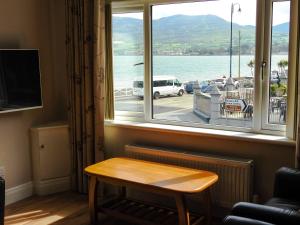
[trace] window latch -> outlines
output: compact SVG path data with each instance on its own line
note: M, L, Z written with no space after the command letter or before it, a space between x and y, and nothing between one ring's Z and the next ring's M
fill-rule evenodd
M262 70L261 75L262 75L261 79L263 80L264 78L264 68L266 67L267 63L265 60L263 62L262 60L261 67Z

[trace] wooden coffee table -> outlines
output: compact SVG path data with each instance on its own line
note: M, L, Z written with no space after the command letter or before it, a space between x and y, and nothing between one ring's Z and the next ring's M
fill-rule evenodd
M203 221L203 217L197 219L197 216L188 215L190 214L185 202L185 195L191 195L203 192L206 200L206 216L207 224L210 224L211 218L211 202L210 187L218 180L218 176L212 172L205 171L152 162L126 158L112 158L87 167L85 170L89 177L89 206L91 222L96 225L97 219L97 212L98 210L106 214L116 216L135 223L151 225L154 224L168 224L172 216L179 221L175 224L184 225L197 224ZM159 209L159 207L153 206L146 207L145 204L132 201L126 199L126 187L132 187L147 191L169 196L174 197L176 201L177 208L177 212L164 208ZM114 184L122 187L120 196L109 203L104 203L98 207L97 198L97 182L99 181ZM151 211L149 216L150 220L146 222L142 217L143 213L139 213L143 207ZM134 216L135 213L141 217ZM159 215L164 218L159 219ZM174 224L174 221L169 223Z

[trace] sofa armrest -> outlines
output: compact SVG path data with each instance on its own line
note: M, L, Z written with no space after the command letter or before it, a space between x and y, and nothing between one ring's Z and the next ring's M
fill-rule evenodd
M289 209L285 209L268 206L257 204L244 202L240 202L240 203L235 204L232 210L232 215L249 218L258 220L263 221L268 223L279 224L299 225L300 223L300 213L294 210Z
M225 217L224 221L223 219L223 224L230 225L275 225L270 223L269 223L253 219L249 218L242 217L229 215L230 216Z
M3 180L0 176L0 225L3 225L4 223L4 215L5 199L5 183L4 178Z
M284 167L282 167L276 172L275 176L274 193L274 197L278 197L283 198L297 200L295 201L300 201L300 170Z

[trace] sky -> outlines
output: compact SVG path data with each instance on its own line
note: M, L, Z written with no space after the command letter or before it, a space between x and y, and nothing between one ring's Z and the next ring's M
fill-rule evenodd
M237 3L234 8L233 18L233 22L242 25L256 25L256 0L237 0L232 2L231 0L220 0L218 1L199 2L189 3L173 4L163 5L159 5L153 6L153 19L158 19L164 17L181 14L182 15L207 15L209 14L218 16L230 22L231 10L231 3ZM273 25L284 23L289 21L289 1L285 2L275 2L273 8L274 10ZM122 16L124 16L142 19L142 13L128 13ZM237 12L240 4L241 12Z

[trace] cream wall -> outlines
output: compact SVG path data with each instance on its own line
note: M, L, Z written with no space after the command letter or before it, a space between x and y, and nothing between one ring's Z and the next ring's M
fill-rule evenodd
M43 99L44 108L12 113L0 114L0 166L5 166L6 178L6 187L9 188L23 184L32 180L29 132L29 128L36 125L52 121L61 120L66 118L66 101L64 70L64 48L60 47L64 42L63 30L64 24L63 5L65 1L51 0L0 0L0 48L15 48L36 49L40 49L40 62L42 79ZM54 5L62 7L54 11ZM56 36L60 31L60 37ZM58 53L57 48L60 48Z
M210 137L200 134L196 135L186 134L187 133L161 132L152 130L113 126L105 126L105 141L106 157L110 157L122 155L125 144L140 144L152 146L169 147L175 149L181 149L212 154L224 155L228 156L249 158L254 160L254 167L255 171L254 178L254 189L255 193L260 195L261 200L265 200L271 196L274 178L274 173L280 166L294 166L294 161L295 147L292 145L269 144L261 142L234 140L234 139Z

